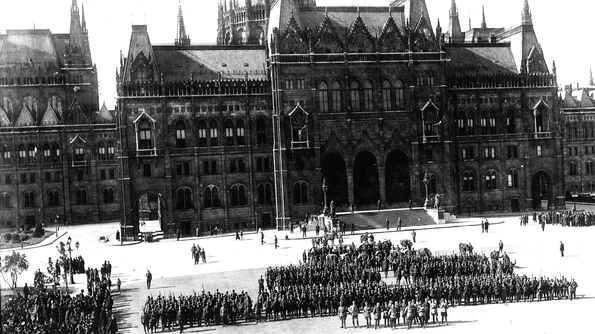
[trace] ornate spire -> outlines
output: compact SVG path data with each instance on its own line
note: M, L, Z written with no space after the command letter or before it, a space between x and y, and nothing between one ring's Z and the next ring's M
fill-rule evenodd
M449 12L450 16L458 16L458 10L456 5L456 1L454 0L452 0L451 3L451 7Z
M83 30L81 27L81 25L79 13L79 9L76 0L73 0L72 3L71 12L70 35L70 41L69 46L73 51L78 48L78 52L81 52L83 47Z
M482 6L482 17L481 28L486 29L484 28L488 28L487 27L485 16L485 9L483 4Z
M81 4L82 20L82 33L86 35L88 33L86 25L85 15L84 8L84 3Z
M78 16L79 10L77 3L77 0L72 0L71 10L71 14L75 14L75 12Z
M179 0L179 4L177 22L177 33L175 43L175 45L190 45L190 39L185 30L185 26L184 22L182 9L181 5L180 0Z
M522 15L522 25L532 25L532 18L531 9L530 11L528 0L525 0L524 3Z
M590 75L589 84L590 86L594 86L595 85L595 81L594 81L592 69L590 69Z
M463 40L463 37L459 18L458 11L455 0L452 0L450 9L449 13L450 15L448 32L453 43L454 42L458 42Z

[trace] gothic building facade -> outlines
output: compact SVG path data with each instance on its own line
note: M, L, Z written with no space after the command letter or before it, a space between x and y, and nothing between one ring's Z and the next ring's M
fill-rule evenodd
M24 226L31 228L38 222L67 224L112 221L120 219L119 190L117 179L118 166L116 156L118 138L115 117L105 106L100 111L98 94L97 71L92 61L88 34L84 13L73 0L71 10L70 34L54 34L47 30L7 30L0 38L0 227Z
M449 30L443 32L439 22L434 30L425 1L411 0L407 13L400 0L387 7L318 7L312 0L230 1L219 3L218 46L191 46L185 32L180 10L176 46L152 45L146 26L133 26L128 57L122 56L118 80L118 108L122 111L124 208L126 220L135 226L146 216L159 217L164 233L188 235L218 227L226 229L268 227L285 229L308 214L320 211L325 204L321 186L326 179L328 201L340 208L373 206L377 203L393 205L410 202L423 206L426 198L441 194L444 208L454 213L527 210L564 207L564 160L555 65L549 70L534 30L529 5L525 0L518 28L489 28L484 17L481 27L462 32L455 1L451 4Z

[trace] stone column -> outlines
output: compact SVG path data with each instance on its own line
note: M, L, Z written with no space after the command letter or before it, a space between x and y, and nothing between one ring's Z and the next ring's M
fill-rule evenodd
M385 178L385 167L378 167L379 191L381 203L384 204L386 203L386 191L385 187L386 183Z
M347 178L348 196L348 200L350 204L354 204L354 189L353 172L353 168L349 166L346 170Z

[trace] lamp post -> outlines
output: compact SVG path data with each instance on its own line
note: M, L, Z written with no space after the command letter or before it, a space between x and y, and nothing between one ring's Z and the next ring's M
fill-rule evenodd
M426 194L424 206L427 210L429 208L430 204L429 194L429 190L430 178L428 173L425 173L423 180L423 184L425 185L425 190Z
M74 284L73 274L72 269L72 259L71 252L72 254L71 241L71 237L69 237L67 243L68 247L67 251L69 252L69 265L68 267L70 275L70 284Z
M324 206L323 213L325 216L328 208L327 203L327 195L328 187L325 176L324 178L323 176L322 188L324 196Z

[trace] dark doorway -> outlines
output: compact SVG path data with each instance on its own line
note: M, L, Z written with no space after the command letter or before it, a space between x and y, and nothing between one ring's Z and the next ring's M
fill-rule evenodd
M327 197L328 202L333 201L336 207L344 204L348 204L347 174L346 171L345 160L338 154L332 153L325 157L322 162L322 175L326 180L328 188Z
M379 185L378 168L376 158L372 153L365 151L358 154L354 162L354 189L355 201L357 205L375 204L380 199L379 194Z
M533 178L531 187L532 191L533 207L534 210L538 210L543 209L542 204L542 200L547 200L549 205L550 195L552 192L552 184L550 176L544 172L538 172Z
M511 211L514 212L519 212L520 210L520 204L518 199L511 199Z
M192 236L192 232L191 223L190 221L181 221L180 224L180 229L181 235L185 237L190 236Z
M271 224L272 225L271 213L263 213L261 214L261 218L260 225L261 229L270 229L272 228Z
M404 152L399 150L395 150L390 153L386 159L385 180L386 197L389 204L404 202L408 202L411 194L410 187L409 162L408 158Z

